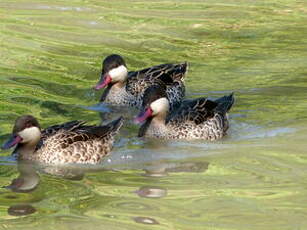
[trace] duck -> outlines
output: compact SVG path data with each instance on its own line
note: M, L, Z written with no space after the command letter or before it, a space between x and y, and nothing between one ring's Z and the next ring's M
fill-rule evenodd
M2 145L2 149L8 149L16 146L14 152L18 154L18 159L23 160L33 161L46 164L68 164L72 163L83 164L98 164L102 162L105 156L109 155L113 145L115 135L116 135L123 124L123 118L121 117L105 125L98 126L92 125L85 125L85 122L81 121L72 121L57 125L51 126L41 131L40 125L37 119L31 115L23 115L16 119L10 139Z
M220 139L225 135L229 127L229 123L227 114L234 102L234 97L233 93L214 100L210 100L206 97L184 100L178 108L170 112L170 103L167 95L165 91L166 87L165 85L157 84L151 86L145 90L141 110L134 122L142 124L139 129L138 137L144 137L142 136L165 139L200 139L212 141Z
M124 58L117 54L111 54L104 59L102 66L101 76L99 81L94 88L96 90L105 89L100 99L100 102L105 102L112 105L127 106L134 107L139 109L141 107L143 94L146 88L158 81L163 81L167 87L166 92L169 99L171 108L178 106L185 96L185 89L184 80L188 67L187 62L176 64L162 64L136 71L130 71L129 73Z

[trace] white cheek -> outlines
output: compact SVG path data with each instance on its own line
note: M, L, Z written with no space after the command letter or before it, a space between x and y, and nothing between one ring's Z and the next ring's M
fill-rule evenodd
M29 127L31 128L26 128L17 134L22 138L22 142L20 143L24 143L32 141L37 141L39 140L41 136L41 132L39 128L37 127Z
M125 81L127 77L128 72L126 67L123 65L122 65L118 67L113 69L110 71L109 72L110 77L111 75L112 81Z
M153 102L152 102L150 106L153 112L153 115L155 115L162 112L168 112L169 108L169 102L167 98L163 97L164 98L161 98Z

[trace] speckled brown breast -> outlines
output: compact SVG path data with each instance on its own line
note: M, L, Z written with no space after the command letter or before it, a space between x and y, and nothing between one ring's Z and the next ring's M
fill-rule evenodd
M166 125L160 124L151 124L146 133L146 137L152 137L164 139L200 139L213 141L221 138L226 135L226 132L228 128L228 119L220 114L216 114L213 118L209 119L205 122L200 124L196 124L193 122L188 120L184 122L180 121L171 121Z

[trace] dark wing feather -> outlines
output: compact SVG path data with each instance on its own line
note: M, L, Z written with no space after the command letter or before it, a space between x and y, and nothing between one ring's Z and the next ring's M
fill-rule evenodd
M36 147L36 151L37 150L43 146L45 140L49 137L55 134L60 130L73 131L81 127L86 123L83 121L74 120L74 121L67 122L62 124L51 126L47 128L42 131L41 138Z
M105 125L99 126L85 126L79 127L81 128L75 131L78 133L83 133L93 137L103 138L105 136L111 134L111 135L115 135L121 127L123 124L123 118L122 116L117 119Z
M218 105L215 110L217 112L224 114L229 111L234 103L234 95L233 95L234 93L229 94L231 95L225 96L224 96L215 100L216 103L218 103Z
M98 138L100 139L103 138L108 135L115 135L123 124L123 117L121 117L111 122L106 125L100 126L80 126L73 129L67 130L67 132L60 133L59 139L61 139L61 148L65 148L74 143L80 141L86 141Z
M134 95L142 93L146 88L152 84L157 81L161 81L167 85L171 85L176 82L182 81L184 77L187 70L187 63L173 64L164 64L155 66L138 71L134 72L128 72L128 78L126 88L127 91Z
M180 107L178 109L168 116L166 123L171 122L176 122L183 123L189 121L191 121L197 124L203 123L205 121L209 118L213 117L214 113L214 109L216 108L217 104L216 102L209 100L206 98L199 98L197 99L184 101Z
M79 128L87 122L82 121L74 120L76 121L72 121L57 125L51 126L42 131L42 139L44 139L56 133L57 132L62 129L68 131L74 131L74 130Z

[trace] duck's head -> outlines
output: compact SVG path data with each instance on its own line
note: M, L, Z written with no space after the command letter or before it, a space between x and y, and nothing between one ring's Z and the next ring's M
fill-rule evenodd
M166 86L164 85L159 84L155 84L146 89L144 93L142 105L142 108L139 114L135 119L136 124L137 123L142 123L147 120L156 116L161 115L165 115L168 113L170 106L169 101L166 94Z
M95 85L94 89L98 90L107 86L110 84L114 84L120 82L125 82L127 78L128 74L127 68L124 60L121 56L116 54L112 54L105 58L102 64L102 70L100 79L96 86Z
M29 115L25 115L16 119L11 138L6 142L2 145L2 149L8 149L18 144L24 144L33 143L33 145L36 145L39 140L40 140L41 134L40 126L37 120L33 116Z

